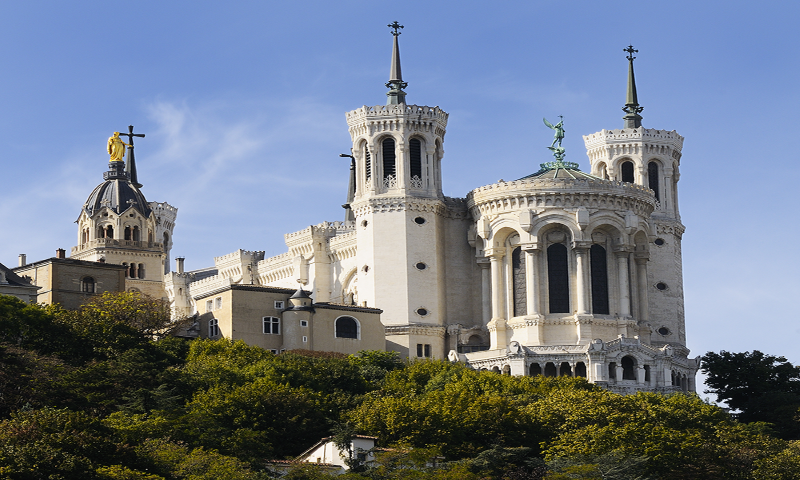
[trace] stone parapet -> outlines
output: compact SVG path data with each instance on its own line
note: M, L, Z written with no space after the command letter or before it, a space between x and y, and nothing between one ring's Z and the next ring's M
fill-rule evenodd
M651 189L636 184L609 180L569 179L538 179L534 178L509 182L501 182L481 187L471 191L466 198L466 203L472 212L473 218L477 219L483 214L494 214L523 209L531 209L552 207L563 208L600 208L623 211L629 210L644 216L650 215L655 207L655 201Z
M349 128L352 137L383 131L398 130L413 130L430 131L437 134L443 134L446 128L448 118L448 114L438 107L432 107L400 104L394 105L364 106L360 108L346 113L346 118Z

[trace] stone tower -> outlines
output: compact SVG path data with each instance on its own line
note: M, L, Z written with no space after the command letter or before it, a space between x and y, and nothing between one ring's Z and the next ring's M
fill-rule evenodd
M387 329L387 347L413 356L419 347L421 356L443 357L446 315L443 222L447 210L442 192L440 166L443 155L443 144L448 114L437 107L407 105L401 70L398 39L400 24L389 25L394 29L388 98L386 106L365 106L346 114L356 165L356 185L352 205L358 242L358 288L357 297L359 305L383 308L382 320Z
M637 184L653 190L655 198L655 208L651 216L651 228L648 252L643 249L633 253L638 270L647 269L646 285L641 285L640 290L648 292L647 308L639 304L639 319L650 324L652 345L668 344L686 347L681 246L681 240L685 227L681 224L678 203L679 166L684 138L678 132L643 128L640 114L643 109L638 103L633 65L635 50L630 46L624 51L628 52L629 70L624 122L624 129L603 131L583 137L590 160L592 173L602 178Z
M172 243L171 239L178 209L166 203L148 202L140 190L142 185L138 183L132 145L128 145L127 165L125 161L111 161L107 172L103 174L104 181L93 190L86 201L76 222L78 226L78 244L71 249L71 258L123 265L128 267L126 275L126 290L136 290L156 298L165 298L163 280Z

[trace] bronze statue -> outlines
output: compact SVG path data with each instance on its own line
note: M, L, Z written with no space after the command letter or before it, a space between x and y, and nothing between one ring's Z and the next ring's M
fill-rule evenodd
M561 144L564 137L565 131L563 127L563 116L558 117L562 120L554 126L544 118L544 124L555 131L554 139L553 142L549 148L552 150L557 144L559 149L561 148Z

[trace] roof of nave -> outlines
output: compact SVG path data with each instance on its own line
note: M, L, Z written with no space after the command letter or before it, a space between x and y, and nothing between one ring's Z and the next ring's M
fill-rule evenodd
M124 170L124 162L110 162L108 171L103 173L105 181L97 186L89 196L83 207L87 214L91 216L104 207L111 209L118 215L132 207L141 212L143 216L148 217L152 211L149 203L141 192L130 180Z

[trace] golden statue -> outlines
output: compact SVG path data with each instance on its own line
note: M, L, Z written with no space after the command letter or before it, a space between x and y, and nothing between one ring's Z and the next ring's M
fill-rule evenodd
M113 136L109 137L107 146L107 150L110 155L110 162L118 161L122 161L124 157L125 153L125 147L129 145L125 143L119 138L120 132L114 132Z

